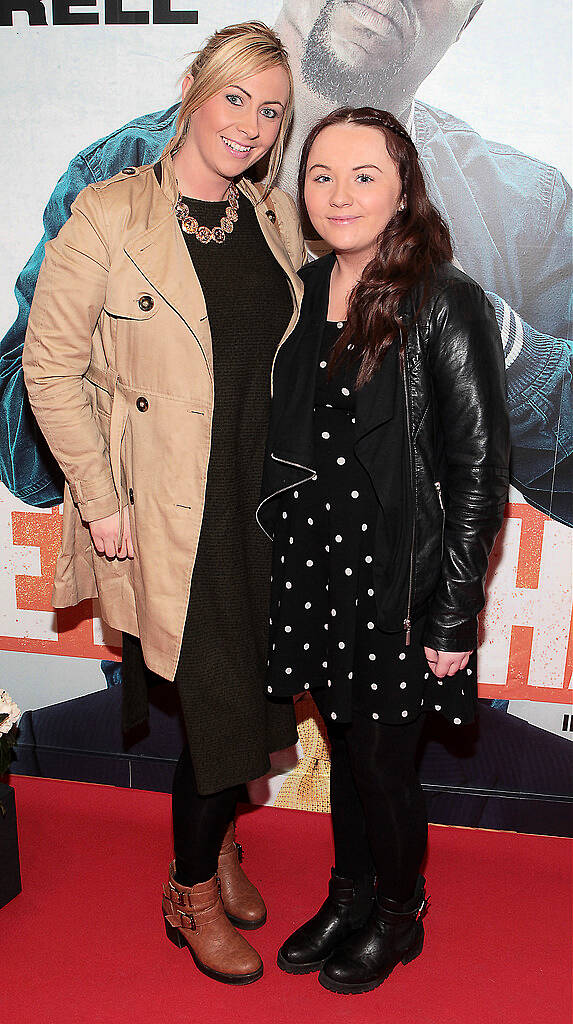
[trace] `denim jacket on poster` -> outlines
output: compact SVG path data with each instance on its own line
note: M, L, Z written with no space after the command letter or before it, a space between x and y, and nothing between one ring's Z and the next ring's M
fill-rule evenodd
M573 432L570 244L571 232L571 189L557 170L506 145L488 141L453 116L416 101L414 112L415 137L431 198L451 229L456 262L485 289L495 309L504 347L512 441L512 481L531 504L567 525L573 525L572 493ZM86 184L112 177L126 166L155 162L173 133L179 106L140 117L83 150L73 160L57 184L44 213L44 236L19 276L15 291L20 314L0 344L0 479L17 497L44 508L61 501L61 476L35 424L25 396L21 360L27 320L46 241L54 237L69 216L72 201Z

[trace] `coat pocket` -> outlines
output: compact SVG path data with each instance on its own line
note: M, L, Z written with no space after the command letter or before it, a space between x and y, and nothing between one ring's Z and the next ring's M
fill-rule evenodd
M127 417L121 437L121 466L122 476L127 485L128 500L136 512L138 532L141 526L141 516L149 513L184 514L194 513L200 523L210 450L211 412L200 405L154 393L148 389L127 389L118 383L117 392L122 391Z

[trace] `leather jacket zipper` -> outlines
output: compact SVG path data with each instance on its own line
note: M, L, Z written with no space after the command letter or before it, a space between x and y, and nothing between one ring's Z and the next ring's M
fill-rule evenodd
M265 503L278 495L295 488L306 482L317 480L317 471L306 466L278 457L271 452L270 456L274 461L283 463L298 469L307 471L311 475L278 490L269 495L261 501L256 510L256 519L259 525L265 534L272 542L273 538L267 532L262 524L259 514L261 509Z
M414 557L416 530L416 511L415 507L414 468L414 463L412 447L411 424L409 397L407 374L407 362L405 348L404 348L401 360L403 373L402 374L404 386L406 410L406 418L410 464L412 492L414 507L412 530L412 537L410 555L410 565L407 610L403 625L405 632L405 642L406 646L410 646L411 634L411 612L413 588L414 568Z
M443 503L441 487L441 481L435 481L434 484L437 494L440 507L443 513L445 511Z
M441 538L441 557L443 557L444 542L445 524L445 508L443 503L441 481L435 481L434 486L436 490L439 503L442 515Z

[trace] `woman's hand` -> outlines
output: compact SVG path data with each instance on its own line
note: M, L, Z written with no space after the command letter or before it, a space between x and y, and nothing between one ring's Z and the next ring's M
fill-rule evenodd
M126 508L124 508L123 525L123 536L120 544L119 539L119 511L111 515L89 523L90 534L97 553L111 559L115 558L122 559L128 558L133 559L134 551L131 534L129 516Z
M466 667L472 651L458 653L454 652L440 652L425 646L424 648L425 653L429 667L437 678L443 678L446 676L453 676L457 671Z

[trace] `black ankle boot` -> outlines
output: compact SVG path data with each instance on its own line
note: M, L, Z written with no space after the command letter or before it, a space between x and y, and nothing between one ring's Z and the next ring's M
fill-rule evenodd
M318 971L335 948L368 920L374 901L374 876L366 877L357 882L338 876L332 868L328 897L314 916L291 935L280 948L277 959L278 965L283 971L294 974L303 974Z
M378 892L374 907L367 923L334 951L320 972L318 981L326 988L332 991L346 994L367 992L377 987L387 978L398 963L407 964L421 953L424 939L423 916L426 908L425 879L419 876L413 899L404 904L385 898Z

